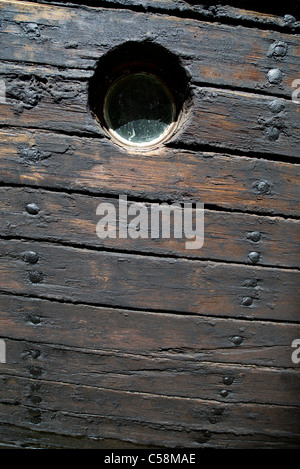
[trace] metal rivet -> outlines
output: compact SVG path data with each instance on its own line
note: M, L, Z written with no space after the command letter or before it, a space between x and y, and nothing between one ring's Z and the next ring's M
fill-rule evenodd
M42 418L41 419L41 414L40 410L36 409L28 409L28 412L30 420L31 423L38 424L41 422Z
M279 57L283 57L286 55L287 51L287 44L281 41L278 41L270 45L267 55L267 56L271 56L275 58L275 59Z
M252 305L253 301L254 300L250 297L244 297L242 300L242 305L244 306L248 306Z
M239 336L233 336L231 340L234 345L240 345L243 341L243 337Z
M223 383L226 385L231 385L233 383L234 379L232 377L228 376L227 376L223 378Z
M35 325L39 324L43 321L42 320L39 316L33 315L28 315L27 318L28 321Z
M270 70L269 70L267 75L269 83L278 85L282 82L283 76L283 75L280 69L272 69Z
M37 378L41 376L43 372L43 369L41 367L35 366L31 366L27 368L29 369L28 370L31 376L35 378Z
M247 279L242 282L242 286L246 287L250 287L252 288L256 287L258 283L257 279L251 278L252 279Z
M30 356L34 359L37 359L41 354L41 352L40 351L35 349L36 350L30 350L29 352Z
M278 113L282 111L285 107L285 103L284 103L283 99L275 99L270 102L269 105L268 104L270 110L274 113Z
M40 283L43 279L43 274L41 272L37 271L31 271L33 272L29 272L29 278L32 283Z
M278 127L274 126L270 126L266 128L265 134L270 141L274 141L278 140L278 139L280 135L280 130Z
M33 264L37 263L38 259L39 259L38 254L32 251L27 251L23 253L23 260L28 263Z
M270 188L271 186L269 182L265 180L260 180L262 181L256 181L253 185L253 187L258 194L267 194L270 192Z
M296 21L295 17L291 15L287 14L284 16L284 20L285 22L288 26L292 26Z
M29 214L33 215L37 215L39 213L40 209L35 203L31 203L26 205L26 210Z
M229 393L228 391L224 389L225 390L221 390L220 393L220 395L223 397L227 397Z
M37 405L41 403L42 399L40 396L34 395L32 395L31 394L30 399L32 403Z
M259 261L260 257L260 254L257 252L251 252L248 254L248 258L251 262L251 263L255 264Z
M247 238L254 242L256 242L260 241L261 237L261 233L259 231L256 231L248 233Z

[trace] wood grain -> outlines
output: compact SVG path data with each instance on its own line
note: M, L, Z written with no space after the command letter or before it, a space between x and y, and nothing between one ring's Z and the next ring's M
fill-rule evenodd
M193 96L188 113L180 123L177 130L167 143L181 147L189 145L210 147L250 154L261 154L299 159L300 129L298 114L299 106L288 99L266 96L239 91L223 90L221 88L193 87ZM28 74L13 77L2 75L6 84L7 98L5 103L0 104L1 115L0 124L21 127L54 130L59 132L104 137L105 133L89 110L88 101L88 82L71 77L67 79L59 75L54 78L55 70L49 70L47 79L44 75L38 76L36 71L32 76Z
M246 448L269 449L297 449L299 445L298 437L293 435L284 435L276 436L268 434L259 434L237 435L233 433L202 430L186 430L181 427L153 424L147 426L138 421L129 423L124 419L111 419L94 415L91 417L84 414L80 415L66 412L50 411L43 411L42 421L38 416L37 412L34 408L19 405L16 411L15 404L0 404L0 418L3 441L10 445L16 443L23 447L65 448L131 449L139 447L154 448L154 442L158 442L155 449L168 448L205 448L242 449ZM40 423L32 423L35 414ZM13 419L16 424L11 424Z
M252 264L249 256L251 252L258 252L260 256L257 264L284 267L300 267L299 240L300 232L299 228L300 222L296 220L236 213L205 210L204 225L204 246L200 249L186 249L185 239L173 238L161 238L152 239L149 231L149 239L113 238L100 239L96 234L96 225L100 217L96 216L96 211L99 204L104 203L112 203L118 215L118 198L107 198L43 190L26 187L19 188L13 187L1 187L0 192L0 211L1 215L0 224L1 235L8 237L24 237L37 240L46 240L88 247L94 247L114 250L173 256L182 256L186 257ZM25 207L32 203L36 204L40 210L34 217L26 212ZM146 203L147 210L151 210L151 203ZM171 217L171 233L173 233L173 218ZM128 221L133 218L129 216Z
M201 4L200 2L192 2L181 0L105 0L105 5L115 7L137 9L152 12L163 13L187 18L188 17L202 19L209 21L219 21L225 23L251 26L251 25L265 29L280 29L294 33L299 32L299 22L294 19L265 11L263 6L259 11L259 6L255 5L255 10L247 10L242 1L243 8L237 5L233 6L228 4L220 4L216 2L212 5ZM71 4L89 5L95 7L101 7L101 3L97 0L73 0ZM39 3L53 3L68 4L67 0L59 0L55 2L50 0L29 0ZM287 9L291 14L295 14L289 5Z
M6 88L5 102L0 103L0 262L0 336L6 343L7 361L1 364L0 395L0 448L87 448L299 448L299 364L292 362L293 341L300 336L299 305L299 151L300 139L299 106L291 100L292 82L299 77L299 23L288 16L282 17L220 5L209 6L196 2L162 0L128 0L86 1L90 6L11 1L2 0L0 18L0 77ZM191 97L183 121L171 139L155 150L141 152L125 149L111 142L90 111L89 83L107 52L128 41L157 44L175 55L189 77ZM119 195L127 195L130 201L144 203L202 201L205 205L205 241L202 250L187 251L182 239L99 239L96 235L96 208L101 201L117 205Z
M289 97L292 91L291 84L298 72L297 57L299 53L299 40L296 36L270 31L263 31L253 28L239 27L239 35L234 26L207 23L194 20L127 11L122 9L81 9L61 7L56 5L36 4L23 2L16 5L14 2L2 1L2 15L4 24L2 32L3 46L1 50L0 59L12 61L22 61L39 64L49 64L66 68L94 68L96 61L111 48L132 39L139 41L150 39L167 48L180 57L195 82L203 82L249 89L262 90ZM269 83L267 76L268 70L279 67L283 74L282 82L278 85ZM270 47L277 42L285 42L288 52L283 56L274 56ZM131 35L134 28L134 37Z
M83 349L89 352L99 351L117 354L143 356L152 358L173 359L175 364L178 360L201 362L288 368L298 368L291 360L292 341L299 336L299 325L295 324L212 317L206 316L180 315L159 312L153 313L129 310L70 304L19 296L2 295L0 299L1 303L1 328L4 337L18 340L25 339L40 344L49 344ZM235 344L232 339L237 336L244 338L240 344Z
M32 378L39 374L43 380L90 386L100 388L168 396L172 397L195 398L222 402L243 403L272 404L287 406L299 406L300 378L297 370L286 370L254 366L228 365L217 363L207 363L195 358L170 357L149 357L119 353L99 352L95 350L82 350L19 340L6 340L7 353L10 357L9 362L1 366L2 373L17 377ZM273 393L268 393L271 388Z
M0 277L2 291L48 298L102 305L117 306L128 308L159 310L218 316L255 318L291 321L299 321L299 271L230 264L221 264L183 259L147 257L139 255L112 253L67 247L38 242L0 241L0 248L2 262ZM33 265L24 261L24 252L36 252L39 259L37 263Z
M170 427L174 430L186 432L201 431L260 435L267 433L277 438L284 437L291 437L299 441L299 409L295 407L264 405L220 403L198 399L167 397L144 393L126 392L96 388L89 386L50 382L39 380L38 385L35 380L4 375L6 379L0 382L1 396L5 391L5 398L0 399L5 406L15 403L15 412L18 416L15 420L25 419L19 411L28 406L27 419L31 424L39 424L40 430L50 430L54 428L56 418L50 423L49 412L87 418L96 421L98 416L102 420L113 421L120 424L118 435L124 435L124 428L120 428L123 421L128 427L144 427L143 434L147 436L147 428L157 426L166 430ZM108 436L109 426L104 423L96 430L92 423L87 430L84 424L79 434L86 436L87 432L95 437ZM2 421L7 421L7 410L2 411L3 407L0 411L0 417ZM160 444L157 436L151 443ZM69 427L69 433L74 432L73 428ZM36 401L40 397L38 405L31 401ZM135 428L135 439L137 439L137 432ZM63 419L59 426L63 426ZM189 441L193 440L190 434ZM177 438L177 444L181 441Z
M206 205L217 205L225 208L262 213L282 214L288 216L299 216L299 170L300 166L287 163L267 161L263 159L238 157L206 152L181 151L176 149L165 148L147 153L133 153L125 151L105 140L75 137L44 132L19 131L15 129L1 131L0 153L1 183L86 191L91 193L116 195L123 194L140 198L141 200L180 201L189 200L202 202Z

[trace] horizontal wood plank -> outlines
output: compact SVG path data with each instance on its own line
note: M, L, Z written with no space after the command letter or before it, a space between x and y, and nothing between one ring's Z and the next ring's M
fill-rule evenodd
M72 414L67 412L49 411L44 410L41 419L37 410L27 406L0 403L0 412L1 432L4 443L30 447L65 448L134 449L138 444L140 448L174 448L178 447L205 448L243 449L248 448L269 449L284 448L297 449L299 445L299 437L291 435L277 436L267 434L259 434L237 435L233 433L203 430L186 430L182 427L172 426L165 426L152 424L148 426L144 425L140 422L128 422L124 419L109 419L104 417ZM35 421L40 423L34 423L34 415Z
M2 291L54 299L101 305L117 306L127 308L158 310L217 316L256 318L290 321L299 321L299 271L234 264L221 264L183 259L152 257L128 254L108 253L68 247L56 246L50 243L10 241L0 241L0 248L2 263L0 274ZM25 263L24 252L36 252L39 261L35 264Z
M173 397L194 398L224 402L268 404L300 406L299 396L300 388L300 378L298 370L288 370L251 366L228 365L191 360L156 357L157 358L126 354L90 351L33 343L23 340L6 340L6 346L8 359L6 364L1 365L2 373L18 377L35 378L38 373L44 380L91 386L101 388L161 395ZM271 388L273 393L268 393Z
M163 428L181 429L185 432L190 431L201 431L231 433L242 435L253 434L259 435L267 433L275 437L289 437L299 440L299 409L294 407L263 405L222 403L197 399L157 396L152 394L128 392L101 389L88 386L49 382L42 380L20 378L4 375L4 379L0 382L1 402L6 405L15 404L15 413L19 415L15 420L23 420L20 410L25 407L29 407L27 417L27 421L38 424L41 429L50 429L55 424L49 425L49 411L74 415L78 417L84 416L92 419L99 416L101 419L114 420L120 425L124 421L129 428L140 423L146 429L142 432L147 435L147 429L153 425ZM97 432L91 424L87 430L84 424L80 434L85 436L87 431L92 432L94 437L106 436L106 424L98 426ZM6 411L3 416L0 407L0 419L4 420ZM158 440L151 442L159 444ZM71 426L69 433L73 430Z
M98 9L76 9L44 4L20 3L2 1L2 15L3 19L2 38L3 45L0 56L2 60L24 61L38 64L45 63L61 67L88 68L93 69L98 58L110 49L129 40L141 41L151 39L169 49L174 53L182 57L195 82L204 82L250 89L260 89L290 97L292 91L291 84L298 72L297 58L300 45L297 37L283 33L240 27L238 36L235 27L193 20L120 10ZM279 68L282 72L282 82L278 84L269 82L267 75L269 70ZM281 56L273 52L273 43L284 42L286 52ZM132 33L133 26L135 32L133 38Z
M104 140L75 137L44 132L19 131L12 129L1 132L0 153L1 182L5 184L16 184L84 191L100 194L124 194L150 200L173 201L189 200L202 202L206 205L217 205L225 208L264 213L280 214L291 216L300 214L299 165L268 161L261 159L220 155L214 153L183 151L165 148L157 152L136 154L127 152Z
M155 449L155 446L131 443L130 441L126 441L116 440L112 438L88 438L72 436L64 434L59 434L54 431L53 433L18 426L11 424L1 422L1 437L2 445L0 446L1 450L5 444L8 448L25 449L83 449L101 449L105 450L110 449ZM281 442L268 442L269 447L278 447ZM292 448L295 446L293 443L286 441L287 448Z
M0 232L2 236L23 237L39 240L46 240L78 245L151 254L183 256L193 258L217 260L252 264L250 252L259 252L258 264L285 267L300 267L300 255L299 251L300 235L300 222L296 220L236 213L205 210L204 223L204 246L200 249L186 249L186 240L172 237L168 239L163 237L152 239L150 231L148 239L114 238L101 239L96 234L96 226L101 217L96 215L98 204L109 203L114 205L118 217L119 200L115 198L108 198L58 192L30 188L2 187L0 191ZM27 213L25 207L33 203L39 207L40 211L34 216ZM173 217L170 217L171 233L173 233ZM145 207L150 211L151 203L145 203ZM134 217L128 216L128 222ZM128 206L132 203L128 200Z
M170 144L181 146L192 145L202 145L248 153L272 155L299 159L300 127L298 116L299 106L290 100L242 92L202 87L194 87L192 104L186 118L180 124L177 132L170 140ZM70 72L70 79L63 78L60 71L59 76L53 78L54 70L49 70L47 79L44 75L38 76L38 70L32 77L28 74L15 77L1 75L5 81L7 97L5 103L0 104L1 115L0 124L20 127L44 129L84 135L88 134L101 137L105 135L103 129L93 117L88 106L88 81L71 78L74 72ZM4 68L9 74L7 63Z
M138 9L145 9L145 11L162 12L171 15L196 18L212 21L218 21L231 24L233 23L251 25L266 29L281 29L295 33L299 31L300 27L299 22L291 14L283 16L265 11L263 7L259 12L256 4L255 10L245 9L245 4L244 7L221 4L217 2L213 5L206 5L199 2L192 2L181 0L106 0L106 5L116 7ZM101 7L101 3L94 0L72 0L72 4L90 5L94 7ZM68 0L28 0L38 3L52 3L69 4ZM293 10L289 4L288 11L293 14Z
M93 351L125 354L162 359L174 359L174 364L179 360L192 361L197 364L204 362L288 368L298 368L291 360L292 341L300 336L299 325L294 324L219 318L188 315L178 315L166 313L152 313L114 309L84 305L75 305L53 301L7 295L2 295L0 299L1 309L1 336L18 340L26 339L37 344L47 344L84 349L93 353ZM242 337L243 341L239 344L234 343L233 337ZM43 373L43 366L39 366L41 373Z

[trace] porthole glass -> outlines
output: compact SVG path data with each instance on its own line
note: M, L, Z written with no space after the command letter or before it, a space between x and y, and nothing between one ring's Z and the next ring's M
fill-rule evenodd
M108 130L118 140L129 145L146 146L159 142L165 138L173 126L175 119L175 106L173 97L167 87L160 79L153 75L145 73L134 73L121 78L111 85L106 94L104 101L104 116Z

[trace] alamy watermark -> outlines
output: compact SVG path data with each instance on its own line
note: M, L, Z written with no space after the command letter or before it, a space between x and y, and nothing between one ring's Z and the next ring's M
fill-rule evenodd
M4 340L2 339L0 339L0 363L6 363L6 344Z
M294 79L291 85L293 89L294 87L295 89L292 93L291 98L292 96L292 102L295 104L300 104L300 79Z
M299 364L300 362L300 339L294 339L291 346L294 348L296 348L297 349L293 351L291 358L293 363L295 364Z
M204 243L204 204L199 202L195 203L188 202L183 204L175 203L171 204L165 203L156 203L128 202L126 195L120 195L118 206L109 202L100 203L97 208L96 214L102 217L97 224L96 231L98 237L102 239L109 238L153 239L164 238L176 238L185 239L185 249L201 249Z
M0 104L4 104L6 101L6 86L5 81L4 79L0 79Z

